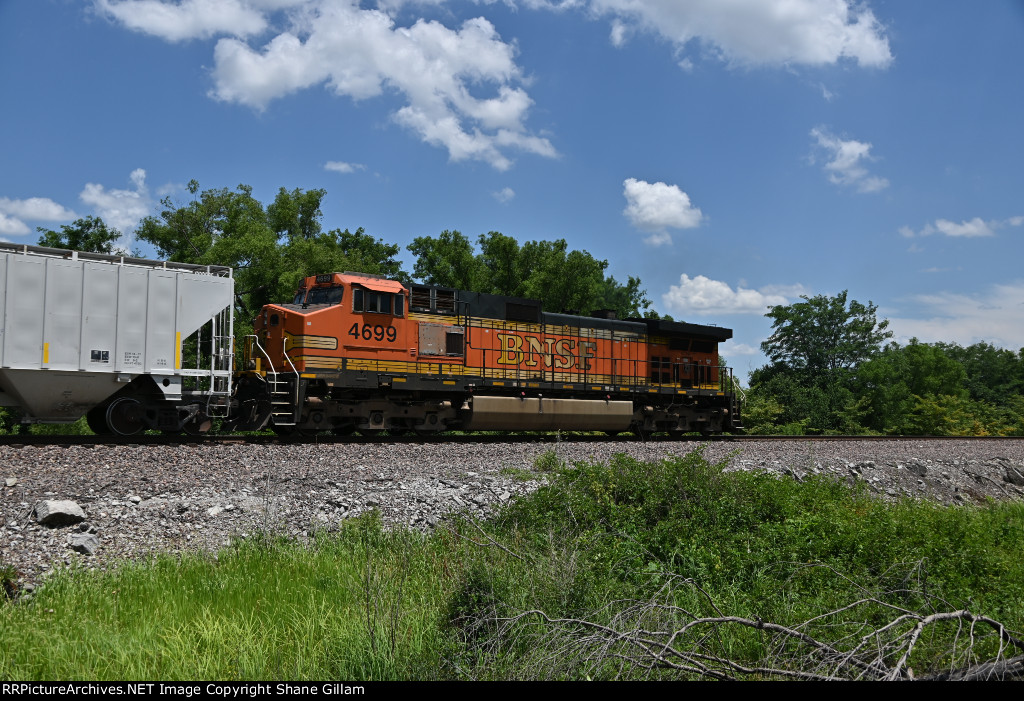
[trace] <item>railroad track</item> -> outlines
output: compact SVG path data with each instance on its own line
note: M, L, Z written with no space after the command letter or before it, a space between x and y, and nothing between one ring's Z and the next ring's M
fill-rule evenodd
M711 436L692 435L674 436L659 434L641 437L631 434L609 435L571 432L567 433L532 433L476 434L449 433L427 436L412 435L350 436L337 436L330 434L280 436L271 434L185 435L145 434L127 437L116 437L104 435L24 435L20 434L0 436L0 446L14 447L44 445L71 446L106 445L179 445L202 444L208 445L231 444L273 445L278 444L418 444L557 443L634 443L639 441L650 442L744 442L759 441L782 442L894 442L955 440L964 441L987 441L1024 440L1022 436L883 436L849 435L805 436L779 435L735 435L727 434Z

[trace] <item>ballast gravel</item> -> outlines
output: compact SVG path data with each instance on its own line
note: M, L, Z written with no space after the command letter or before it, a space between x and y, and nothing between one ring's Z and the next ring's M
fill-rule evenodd
M126 559L144 558L157 553L214 552L236 540L267 532L303 540L317 532L335 530L342 521L376 509L386 524L430 530L455 511L483 518L495 508L541 485L546 475L535 468L537 458L553 450L562 461L604 460L619 452L641 460L657 460L701 449L711 461L727 461L727 470L767 470L789 480L825 473L850 482L861 481L881 498L913 497L951 504L981 504L988 500L1024 500L1024 440L991 441L906 439L896 442L858 441L652 442L439 444L392 443L145 445L101 446L0 446L0 568L13 567L22 587L29 589L54 569L70 565L103 569ZM45 501L75 501L85 513L85 520L70 526L49 527L36 521L36 506Z

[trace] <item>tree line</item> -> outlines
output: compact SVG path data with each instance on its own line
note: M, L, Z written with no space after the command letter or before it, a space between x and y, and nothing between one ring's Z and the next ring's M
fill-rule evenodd
M607 274L608 263L582 250L571 250L565 240L521 242L496 230L478 236L475 242L457 230L446 230L435 236L418 236L406 249L416 257L412 272L402 269L400 247L371 236L363 228L323 230L321 204L326 190L281 189L267 206L253 196L251 187L202 190L194 179L187 187L192 200L183 204L164 197L160 214L144 218L135 231L135 240L152 245L160 257L185 263L226 265L235 269L237 330L244 335L258 310L266 304L290 299L302 278L320 273L355 271L471 291L538 299L548 311L588 314L598 310L612 310L621 318L658 317L639 278L629 276L624 283ZM1024 435L1024 348L1018 353L983 342L964 347L951 343L892 343L887 320L877 320L877 306L850 300L846 290L835 296L802 297L799 303L769 307L767 314L774 332L761 346L770 363L751 374L743 421L750 433L869 433L931 435ZM122 234L96 217L85 217L56 231L38 228L40 246L114 253Z
M954 343L923 343L914 338L904 345L892 342L887 320L878 321L876 305L849 300L845 290L836 296L803 296L798 303L770 307L768 313L774 333L760 346L771 363L753 372L744 413L744 425L750 433L813 434L974 435L1024 435L1024 349L1016 352L981 342L964 347Z

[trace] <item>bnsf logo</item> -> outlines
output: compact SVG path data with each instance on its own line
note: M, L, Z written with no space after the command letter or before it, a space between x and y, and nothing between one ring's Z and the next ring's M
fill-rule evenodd
M590 359L596 357L597 343L588 341L578 341L574 339L541 339L531 336L522 336L514 334L498 334L500 351L497 363L503 365L524 365L530 367L540 366L545 368L562 369L577 367L582 370L591 370Z

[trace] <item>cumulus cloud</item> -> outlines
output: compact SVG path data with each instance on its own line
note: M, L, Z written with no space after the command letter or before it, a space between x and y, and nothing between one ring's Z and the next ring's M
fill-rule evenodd
M972 295L948 292L914 296L911 301L921 306L922 312L914 318L889 315L890 327L899 342L905 342L914 336L924 342L953 342L964 346L983 341L1015 350L1024 347L1024 279L1010 283L993 285L984 292Z
M704 217L701 210L693 206L688 195L677 186L661 182L651 183L633 178L628 178L623 183L627 207L622 211L634 227L653 232L646 240L650 245L660 245L672 243L667 230L672 228L681 229L698 227Z
M508 186L498 191L491 193L500 203L504 204L512 200L516 194L514 190Z
M572 3L548 3L541 0L529 0L528 6L585 6L592 16L611 18L611 40L619 46L626 40L631 29L652 33L672 42L679 53L696 42L705 52L735 66L753 66L828 65L846 59L868 67L884 68L892 62L892 56L884 28L865 4L852 0L689 0L682 2L667 0L582 0Z
M908 238L929 236L935 234L940 234L950 237L965 238L988 237L994 236L998 229L1021 226L1024 221L1024 217L1018 216L1002 220L992 220L986 221L978 217L958 223L944 219L938 219L933 223L926 224L921 230L917 231L905 226L898 229L901 235Z
M29 227L22 221L16 218L8 216L0 211L0 235L9 236L18 236L26 234L30 232Z
M765 314L769 306L784 305L805 292L801 285L778 286L766 286L757 290L744 288L739 286L734 290L725 282L710 279L702 275L691 278L686 274L682 274L678 285L671 286L668 292L662 295L662 301L671 313L704 315L705 314Z
M366 169L366 166L362 164L337 161L330 161L324 164L324 169L330 171L346 174L353 173L357 171L361 171Z
M74 212L48 198L36 197L18 200L0 196L0 234L18 236L30 233L31 229L24 221L69 221L78 217Z
M398 26L390 13L405 4L397 0L381 3L377 9L362 9L359 0L185 0L176 4L151 0L97 0L99 9L128 28L173 41L220 36L214 48L211 97L222 101L239 103L262 111L274 100L321 84L337 95L361 101L388 93L401 95L406 104L394 112L392 119L427 143L447 150L451 161L481 160L502 171L511 167L513 150L552 158L558 154L548 138L528 131L525 122L533 101L522 86L526 81L515 61L516 45L502 41L493 24L481 17L469 20L454 30L437 21L418 20L410 26ZM271 20L281 8L288 8L285 31L272 28Z
M88 182L80 194L80 200L93 207L94 211L110 226L124 232L132 230L143 218L149 214L154 204L149 195L148 189L145 183L146 171L142 169L135 169L129 177L134 189L107 189L102 185Z
M72 211L48 198L36 197L19 200L14 200L4 197L0 201L0 212L22 219L44 221L65 221L74 219L78 216Z
M890 185L887 179L870 174L864 164L875 159L870 155L871 143L840 139L822 128L816 128L811 130L811 136L816 140L819 150L824 151L829 160L823 166L830 181L838 185L853 187L859 192L866 193L878 192Z
M457 29L451 29L438 22L419 20L409 27L398 27L391 16L378 10L363 10L355 2L311 3L291 31L279 34L257 50L236 38L222 38L214 48L214 98L262 109L273 100L296 91L323 84L337 95L361 101L390 91L402 95L407 103L393 114L394 121L415 133L425 142L446 149L452 161L481 160L502 171L512 166L510 151L520 151L552 158L557 153L547 138L528 132L524 124L533 101L522 87L523 77L515 61L515 45L502 41L494 26L484 18L469 19Z
M104 14L120 22L129 29L148 34L173 42L209 38L219 34L226 34L242 37L258 34L264 31L268 25L262 11L299 3L295 2L260 2L256 0L182 0L176 4L155 0L96 0L96 7Z

